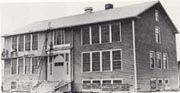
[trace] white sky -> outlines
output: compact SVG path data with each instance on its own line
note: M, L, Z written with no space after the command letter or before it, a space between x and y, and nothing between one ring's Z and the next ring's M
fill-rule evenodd
M23 1L24 0L19 0L20 2L15 2L15 4L13 0L13 4L11 1L4 1L4 3L0 3L0 22L1 34L7 34L12 32L13 31L26 25L32 23L36 21L46 20L48 19L55 18L72 15L83 13L84 13L84 7L91 6L92 6L94 10L92 11L102 10L104 9L104 5L107 3L111 3L114 4L114 7L118 7L126 5L134 4L143 2L150 1L151 0L119 0L118 2L114 0L99 0L98 2L94 0L84 0L78 0L80 1L74 0L68 1L62 0L59 2L46 1L42 3L42 1L33 0ZM169 15L173 21L176 26L179 30L180 32L180 0L161 0L161 2ZM180 34L177 35L177 48L178 60L180 60ZM11 2L12 3L7 3L7 2ZM14 0L17 1L19 1L18 0ZM22 1L24 2L23 4Z

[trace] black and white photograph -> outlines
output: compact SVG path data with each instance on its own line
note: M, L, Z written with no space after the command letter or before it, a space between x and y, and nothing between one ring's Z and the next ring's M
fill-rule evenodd
M1 92L4 93L180 93L180 10L180 0L96 0L73 0L37 1L33 0L23 1L21 0L9 1L0 2L0 25L1 45L0 82Z

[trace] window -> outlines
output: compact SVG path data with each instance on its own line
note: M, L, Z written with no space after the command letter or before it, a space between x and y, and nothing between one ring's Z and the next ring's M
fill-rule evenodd
M110 71L110 66L111 68L110 61L110 51L105 51L103 52L102 53L102 70L105 71Z
M159 11L157 10L155 10L155 21L159 22Z
M18 63L18 74L23 74L24 68L23 70L24 65L23 58L19 58Z
M89 26L84 26L86 27L82 27L82 38L83 44L82 42L83 45L88 44L90 44L90 33L89 29L90 31Z
M162 66L162 61L161 57L162 57L160 52L157 52L157 58L156 56L157 60L157 68L160 68L161 70Z
M19 51L23 51L24 49L24 35L20 35L22 36L19 36Z
M163 57L164 69L168 69L168 57L167 53L163 53Z
M89 80L84 80L83 83L83 89L91 89L91 81Z
M119 41L120 41L120 22L115 22L111 24L112 38L112 42Z
M103 83L101 84L106 86L107 85L111 85L111 80L104 80L101 82Z
M60 45L65 44L65 31L63 30L57 30L59 31L54 31L54 45Z
M11 89L16 89L16 82L11 82Z
M83 72L87 72L90 71L90 53L83 53Z
M25 59L25 74L30 74L30 59L31 58L27 57Z
M113 63L113 70L121 70L121 51L119 50L115 50L117 51L112 51L112 55Z
M50 69L50 75L52 75L52 56L49 57Z
M100 52L95 52L93 53L92 54L92 71L100 71Z
M11 74L16 74L17 72L17 59L12 59L11 62Z
M32 50L38 50L38 35L39 34L36 33L32 34Z
M161 37L160 36L160 28L157 26L155 26L155 33L156 39L156 43L160 43L161 38L160 40Z
M167 79L165 79L164 84L167 85L169 84L169 80Z
M38 63L39 65L38 61L38 57L33 57L32 60L32 74L38 74Z
M91 30L92 34L92 44L97 43L99 43L99 25L92 25L91 28L92 32Z
M67 69L67 74L69 74L69 54L67 54L69 53L65 54L65 58Z
M12 49L17 49L17 36L13 36L12 39Z
M150 52L150 68L155 68L155 52L151 51Z
M122 80L113 80L113 84L115 85L119 85L122 84Z
M109 24L102 24L101 27L101 37L102 43L106 43L110 41L109 34Z
M160 88L163 84L163 80L159 79L158 81L158 85Z
M99 80L93 80L92 83L92 89L101 89L101 81Z
M27 34L29 35L25 35L25 49L26 51L30 50L31 44L31 34Z

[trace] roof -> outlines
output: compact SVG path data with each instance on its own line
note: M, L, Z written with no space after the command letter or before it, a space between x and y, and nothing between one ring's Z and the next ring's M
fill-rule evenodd
M32 24L28 25L27 26L17 30L18 31L14 31L15 33L8 34L3 36L8 36L22 34L36 32L45 31L49 29L49 24L51 28L51 29L55 29L60 28L70 27L82 25L95 23L100 22L102 22L114 20L123 19L137 17L137 16L153 6L158 3L160 2L158 1L152 1L150 2L143 3L139 4L131 5L128 6L115 8L106 10L96 11L91 13L87 13L71 16L70 16L59 18L47 20L36 22Z

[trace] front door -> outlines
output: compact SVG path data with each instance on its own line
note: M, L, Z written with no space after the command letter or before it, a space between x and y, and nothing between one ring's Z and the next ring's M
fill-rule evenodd
M67 81L67 72L66 74L67 70L66 66L67 68L66 64L67 65L65 61L65 55L64 54L60 54L56 56L54 62L53 66L54 64L54 72L53 70L54 74L53 72L54 81Z

